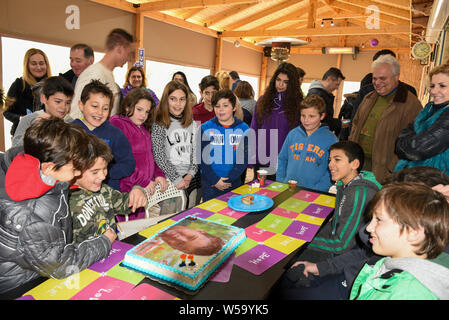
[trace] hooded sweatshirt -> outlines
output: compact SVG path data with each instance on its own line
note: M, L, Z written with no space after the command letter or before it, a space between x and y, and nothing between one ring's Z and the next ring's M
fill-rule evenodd
M97 261L107 257L111 248L111 243L104 234L80 243L72 243L72 221L68 205L68 183L56 181L42 175L39 168L39 160L30 155L19 153L21 147L9 149L5 154L0 154L0 228L1 232L0 243L0 294L13 289L40 276L62 279L82 270Z
M248 125L235 117L232 125L226 128L220 124L216 117L201 125L201 147L202 153L200 169L201 169L201 184L205 187L202 191L204 201L208 200L237 187L241 185L241 175L247 167L248 161L248 143L245 143L245 136L248 132ZM213 186L223 177L227 177L232 186L223 192Z
M286 183L291 179L296 180L298 185L308 188L315 189L320 191L327 192L332 184L328 167L329 151L330 146L338 141L335 135L329 131L328 127L323 125L309 136L301 124L292 130L287 136L279 154L276 176L276 180L280 182Z
M340 180L337 184L337 191L335 209L331 220L322 227L309 245L308 249L327 252L331 254L340 254L350 251L356 244L356 236L359 231L364 225L364 214L367 206L376 193L382 186L376 180L374 175L371 172L363 171L345 186Z
M399 258L395 258L387 257L380 260L373 266L367 263L363 268L354 282L351 292L350 300L434 300L438 299L445 300L449 300L449 282L448 255L442 252L436 259L431 260L411 257Z

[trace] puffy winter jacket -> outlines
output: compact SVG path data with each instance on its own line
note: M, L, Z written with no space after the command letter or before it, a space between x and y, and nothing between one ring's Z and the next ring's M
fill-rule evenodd
M68 191L68 183L56 182L54 186L47 185L42 181L39 171L39 161L32 156L21 153L19 147L8 150L5 154L0 154L0 294L18 287L40 276L62 279L78 272L95 262L107 257L111 248L110 242L106 236L102 235L85 241L81 243L72 243L72 218L69 211L67 195Z

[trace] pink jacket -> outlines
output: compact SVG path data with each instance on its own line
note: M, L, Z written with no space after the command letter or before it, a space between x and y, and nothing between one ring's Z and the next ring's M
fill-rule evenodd
M156 164L153 157L152 148L152 142L150 132L142 125L138 127L126 116L119 115L115 115L110 118L110 123L119 128L123 132L130 142L132 151L135 161L135 171L129 176L120 180L120 186L121 192L129 192L135 184L143 187L145 187L158 176L165 177L164 173Z

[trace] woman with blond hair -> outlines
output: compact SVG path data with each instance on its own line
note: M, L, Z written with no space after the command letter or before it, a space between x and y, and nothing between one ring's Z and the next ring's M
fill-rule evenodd
M215 74L215 76L218 80L219 84L219 90L231 90L231 78L228 72L224 71L220 71ZM243 112L241 104L237 96L236 95L237 101L236 106L235 117L236 117L241 120L244 121L244 112Z
M33 102L32 86L52 75L48 58L42 50L34 48L30 48L25 54L23 62L23 75L15 80L8 91L5 106L4 117L8 120L12 122L11 135L13 136L20 120L24 116L40 109L42 104Z
M396 142L396 153L400 159L396 165L394 172L399 171L405 168L419 166L428 166L433 167L449 175L449 64L445 64L430 70L429 77L430 82L429 91L432 101L427 104L417 116L413 122L403 129Z

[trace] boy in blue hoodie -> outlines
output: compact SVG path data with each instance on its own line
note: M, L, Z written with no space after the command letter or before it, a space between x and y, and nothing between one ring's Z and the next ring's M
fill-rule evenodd
M298 185L304 187L326 192L328 191L331 185L331 181L328 167L329 151L329 147L338 141L337 137L330 131L327 125L322 125L321 122L325 117L326 106L324 100L317 95L310 95L303 100L300 108L301 120L301 124L295 128L288 134L279 154L276 176L276 180L280 182L286 183L290 180L296 180Z
M212 103L216 117L202 124L201 129L201 155L202 155L200 167L201 173L201 180L203 201L206 201L226 193L235 188L239 187L242 183L240 176L246 170L248 163L248 143L244 140L249 128L248 125L234 116L236 108L236 97L231 90L221 90L213 96Z
M127 138L121 130L109 122L108 119L113 101L113 92L104 84L97 80L93 80L86 85L82 91L79 103L79 108L83 115L81 119L74 120L73 123L81 125L87 132L96 136L101 139L105 140L108 144L113 154L113 159L109 164L108 171L108 175L105 182L114 189L120 191L120 179L127 177L133 173L135 168L135 160L131 150L131 146Z

